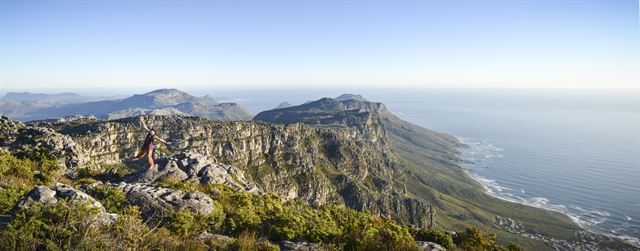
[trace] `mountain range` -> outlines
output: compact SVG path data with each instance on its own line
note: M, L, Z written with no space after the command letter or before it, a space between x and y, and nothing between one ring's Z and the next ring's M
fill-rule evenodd
M69 93L49 95L45 94L9 93L2 98L0 112L18 120L25 121L62 118L68 116L92 116L105 119L114 119L146 114L196 116L219 120L250 120L252 116L250 112L235 103L219 103L209 96L196 97L175 89L160 89L148 93L138 94L125 98L94 101L85 102L91 98Z

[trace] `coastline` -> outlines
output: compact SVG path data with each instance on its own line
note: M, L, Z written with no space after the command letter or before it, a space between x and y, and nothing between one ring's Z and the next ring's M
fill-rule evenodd
M470 160L464 156L463 151L459 151L458 153L461 160L461 167L466 175L483 187L484 192L488 195L501 200L550 211L564 214L573 222L582 229L590 233L617 239L635 247L640 249L640 238L626 235L617 235L596 230L588 227L588 224L578 216L569 212L564 205L560 205L548 204L548 199L543 197L523 198L519 198L503 196L499 192L505 189L511 189L499 185L496 181L479 175L472 172L472 170L466 165L472 165L476 164L474 161ZM471 147L464 138L454 136L459 142L458 150L465 149L470 149ZM532 238L532 236L524 235Z

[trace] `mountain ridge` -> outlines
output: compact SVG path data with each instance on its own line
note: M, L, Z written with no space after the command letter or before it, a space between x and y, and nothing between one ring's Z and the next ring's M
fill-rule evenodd
M69 103L57 104L31 109L21 113L14 110L5 112L20 115L19 119L25 121L62 118L67 116L78 115L86 116L93 115L99 118L108 119L114 119L147 114L198 116L205 117L210 119L229 120L250 120L252 116L250 112L244 108L234 103L219 103L209 96L200 97L196 97L177 89L160 89L142 94L135 94L129 97L120 99L73 103Z

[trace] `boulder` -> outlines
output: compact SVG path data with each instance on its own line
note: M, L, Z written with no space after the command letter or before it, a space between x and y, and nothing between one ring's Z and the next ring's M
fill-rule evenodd
M85 193L65 184L57 183L54 187L54 189L44 186L37 186L26 194L25 197L16 203L15 210L21 210L27 208L35 202L38 202L46 204L52 204L56 203L60 200L67 200L69 201L86 203L92 207L98 209L98 213L96 219L97 222L107 225L113 223L117 219L117 215L115 214L108 213L101 203Z
M188 208L199 214L206 215L212 212L214 201L207 195L201 192L188 192L167 188L155 187L149 184L143 183L134 183L132 184L123 182L115 186L124 192L129 202L140 207L144 213L148 215L155 214L168 214L176 209Z
M283 251L306 251L323 250L319 244L301 241L299 242L285 241L287 240L279 242L280 249Z
M198 174L199 179L201 183L206 184L224 184L230 187L235 190L258 194L262 193L261 189L247 179L246 178L243 171L230 165L226 165L210 163L205 166Z
M182 152L168 157L163 157L156 160L157 164L154 168L148 169L127 179L128 182L139 183L151 183L160 181L167 178L173 178L182 181L189 180L194 180L204 184L224 184L236 190L250 193L259 194L264 192L247 178L242 170L230 165L226 165L217 163L208 159L202 155L188 152Z
M23 209L27 207L34 202L38 202L46 204L50 204L57 203L56 193L57 192L45 186L37 186L27 193L24 198L19 201L16 205L18 209Z
M127 181L131 182L144 183L151 183L169 178L173 178L182 181L188 179L189 177L184 171L180 169L175 161L171 159L161 158L156 165L152 168L148 168L132 177L133 178Z
M198 239L203 240L213 240L217 242L228 243L234 242L234 238L224 235L214 234L206 232L202 232L202 233L198 235Z
M424 241L416 241L417 246L421 249L419 250L430 251L442 251L446 250L445 248L440 245L436 243Z

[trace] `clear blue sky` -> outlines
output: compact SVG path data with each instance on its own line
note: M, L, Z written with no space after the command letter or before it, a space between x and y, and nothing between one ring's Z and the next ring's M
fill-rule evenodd
M636 88L638 75L638 1L607 0L599 1L347 1L117 1L4 1L0 1L0 79L3 90L71 89L91 87L136 88L179 87L263 87L381 87L562 88Z

